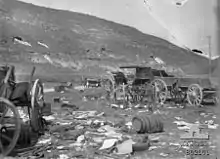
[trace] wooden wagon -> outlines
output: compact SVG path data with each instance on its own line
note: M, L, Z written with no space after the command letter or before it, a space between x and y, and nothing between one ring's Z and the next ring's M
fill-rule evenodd
M163 81L159 79L155 79L153 75L152 70L150 67L140 66L124 66L119 68L124 71L118 72L114 72L112 73L114 81L113 87L114 99L116 100L119 98L123 100L124 101L135 102L133 103L141 102L147 98L151 103L154 102L163 102L165 101L164 96L164 91L166 94L166 90L161 83L163 83ZM127 71L131 73L126 73Z
M22 129L27 138L28 131L25 130L29 130L38 134L43 131L43 122L42 118L41 110L44 106L44 99L43 86L40 80L38 79L34 81L32 79L35 70L35 66L29 76L30 77L28 81L16 82L15 75L15 66L0 66L0 155L6 156L11 153L13 149L17 146L19 140L22 135ZM29 118L28 124L24 123L21 119L20 113L18 111L17 107L27 107ZM22 144L26 141L22 139L20 142ZM27 129L23 129L24 128L28 127ZM28 125L24 126L23 125Z
M160 70L152 69L153 74L155 78L156 79L160 80L166 89L163 93L164 93L164 99L170 98L180 102L184 102L186 99L188 103L193 106L200 106L203 101L208 102L212 102L216 103L218 102L217 93L218 83L218 79L216 78L210 78L206 75L188 75L176 77L172 75L167 74L164 70Z

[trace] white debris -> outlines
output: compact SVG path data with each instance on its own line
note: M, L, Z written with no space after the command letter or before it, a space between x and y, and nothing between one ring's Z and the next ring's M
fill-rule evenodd
M50 115L51 116L44 116L43 118L47 121L55 120L55 117Z
M160 147L155 146L150 146L148 150L151 151Z
M177 120L182 120L182 118L180 117L173 117Z
M77 142L80 143L84 141L85 140L85 136L83 135L81 135L77 138Z
M108 140L104 140L103 145L98 149L101 150L111 148L113 145L114 147L114 145L117 141L117 139L106 139Z
M166 153L160 153L160 157L161 156L165 157L169 155Z
M206 123L204 124L213 125L214 125L214 121L213 120L209 120L204 122Z
M155 57L154 60L159 64L165 64L165 62L161 59L159 57Z
M50 137L49 139L45 139L38 141L38 144L43 144L50 143L52 139Z
M64 146L57 146L56 148L60 150L64 148Z
M75 86L74 89L76 90L80 90L78 91L82 90L85 90L85 86Z
M168 145L173 146L180 146L180 144L178 143L171 143Z
M24 113L26 112L21 108L17 108L20 116L23 122L25 122L29 121L29 118L28 113Z
M216 118L216 115L213 115L212 118Z
M53 92L56 90L53 88L44 88L44 93L48 93Z
M184 131L191 130L189 129L193 126L197 126L200 124L196 124L188 123L184 121L175 121L172 123L176 123L178 127L179 130L186 130Z
M43 55L43 56L49 63L53 64L54 63L51 58L47 55Z
M38 41L37 43L42 46L44 46L44 47L49 49L48 45L45 44Z
M121 107L119 105L115 104L111 104L111 107L116 108Z
M128 140L127 140L120 144L116 146L117 148L117 154L131 154L129 153L133 152L132 146L134 142L130 139Z
M191 124L184 121L174 121L173 123L177 124L177 126L182 126L191 125Z
M69 157L68 156L64 154L60 154L59 157L59 159L69 159Z
M218 124L214 124L212 125L208 125L208 128L211 129L217 129L219 125Z
M30 43L20 40L16 38L13 40L18 43L23 45L30 46L31 48L32 45Z

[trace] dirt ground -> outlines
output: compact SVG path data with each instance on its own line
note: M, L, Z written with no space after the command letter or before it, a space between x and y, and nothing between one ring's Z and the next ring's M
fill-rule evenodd
M184 132L187 125L183 126L177 126L177 122L196 123L203 123L208 125L208 129L203 130L211 136L208 142L208 146L209 155L194 156L193 158L216 159L219 155L219 145L218 141L220 141L219 130L218 124L220 120L219 117L219 106L207 105L200 107L193 107L187 106L183 108L170 102L161 105L154 109L154 114L159 114L161 117L164 124L164 132L158 133L147 134L151 145L145 150L139 151L133 151L126 150L125 154L120 155L111 150L112 146L103 150L99 150L105 140L112 138L116 138L109 135L98 142L98 136L95 143L95 136L91 137L88 132L93 132L98 130L101 126L99 125L91 130L92 124L96 120L112 127L119 128L119 132L122 136L131 137L138 136L138 134L131 131L122 131L125 127L129 128L130 127L125 125L131 121L132 117L141 113L144 114L149 114L148 109L146 108L137 108L133 107L128 109L118 108L112 107L111 103L106 100L101 98L105 93L105 91L101 89L96 89L81 93L78 91L73 89L59 93L52 90L54 83L48 83L44 86L48 91L45 95L45 100L52 104L52 109L53 115L46 118L48 121L51 116L50 123L50 133L46 133L38 142L45 145L49 143L50 148L44 150L44 158L122 158L132 158L137 159L141 158L160 159L166 158L173 159L180 159L189 158L186 154L187 147L180 147L183 142L180 138ZM96 114L78 119L75 118L78 111L96 111ZM97 96L97 100L90 100L82 97L86 95ZM54 102L53 98L61 99L61 102ZM77 132L80 133L76 139ZM124 145L124 147L129 147L129 143L128 145ZM143 137L143 135L139 135L139 137ZM51 147L51 143L55 145Z

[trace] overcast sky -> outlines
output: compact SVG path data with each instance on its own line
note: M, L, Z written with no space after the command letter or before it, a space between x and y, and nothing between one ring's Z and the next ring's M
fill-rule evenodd
M206 53L208 53L208 40L207 36L212 36L212 54L215 55L217 54L216 43L217 34L216 33L216 18L214 10L217 0L188 0L185 4L180 7L174 5L174 2L181 1L187 1L185 0L20 0L22 1L32 3L38 5L49 7L57 9L61 9L90 14L102 18L124 24L134 27L145 33L151 34L168 40L178 45L185 45L192 49L200 49Z

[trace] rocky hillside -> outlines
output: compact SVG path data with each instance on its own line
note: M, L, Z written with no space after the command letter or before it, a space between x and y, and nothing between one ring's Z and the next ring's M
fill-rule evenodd
M37 74L41 76L54 76L61 73L66 74L80 72L88 73L87 71L94 73L102 71L116 69L120 65L126 65L136 63L152 64L151 55L159 58L169 66L178 67L186 73L201 74L207 73L208 69L208 59L174 45L162 39L149 35L144 34L134 28L122 25L95 17L78 13L58 10L50 9L12 0L0 0L0 52L1 62L12 63L19 66L34 65L38 66ZM212 62L213 69L217 62Z

